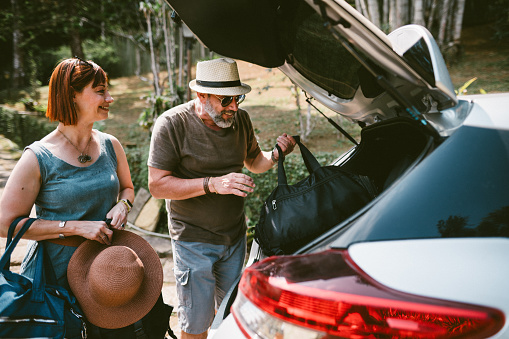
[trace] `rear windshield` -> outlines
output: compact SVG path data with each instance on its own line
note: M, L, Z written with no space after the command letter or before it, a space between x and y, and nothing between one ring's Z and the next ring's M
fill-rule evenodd
M366 213L344 229L334 242L332 247L346 247L352 243L362 241L391 240L417 238L509 237L509 131L504 131L464 126L443 143L440 147L390 190Z
M306 4L300 4L293 7L295 12L291 22L283 21L280 28L281 40L287 52L286 60L306 78L337 97L345 99L352 99L359 84L359 72L361 65L324 26L324 19Z

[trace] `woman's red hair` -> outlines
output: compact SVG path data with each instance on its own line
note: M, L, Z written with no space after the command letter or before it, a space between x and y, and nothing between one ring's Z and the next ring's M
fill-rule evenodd
M48 103L46 112L46 116L52 121L57 121L61 122L65 125L76 125L78 121L78 117L74 103L74 97L76 93L80 93L86 86L92 83L92 87L96 87L101 84L108 84L108 78L106 72L99 66L91 61L85 61L78 58L72 58L61 61L55 68L51 76L49 83Z

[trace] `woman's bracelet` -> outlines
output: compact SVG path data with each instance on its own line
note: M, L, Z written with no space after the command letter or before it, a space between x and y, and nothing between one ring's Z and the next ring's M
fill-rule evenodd
M127 208L127 212L129 213L132 208L133 205L132 204L128 199L121 199L116 203L122 202Z

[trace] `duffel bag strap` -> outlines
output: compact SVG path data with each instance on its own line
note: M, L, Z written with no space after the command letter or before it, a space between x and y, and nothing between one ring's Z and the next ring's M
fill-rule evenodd
M0 260L0 268L5 270L9 270L11 254L21 238L31 225L36 219L32 218L28 219L12 240L12 236L16 227L20 220L27 217L17 217L11 224L9 229L8 234L5 251Z
M301 155L304 161L306 167L309 173L311 174L318 169L322 167L321 166L315 157L301 141L299 136L293 136L299 146L301 153Z
M277 143L275 147L276 147L278 151L279 156L278 163L278 186L287 185L287 179L284 167L284 156L282 151L279 145Z
M302 158L307 169L310 174L322 167L317 160L304 144L302 144L300 140L300 136L293 136L300 149ZM278 186L283 185L288 185L286 173L284 167L284 156L282 151L278 144L276 144L275 147L278 151L279 156L278 163Z

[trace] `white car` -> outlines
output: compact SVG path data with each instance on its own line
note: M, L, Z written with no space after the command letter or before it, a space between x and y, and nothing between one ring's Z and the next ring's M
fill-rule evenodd
M509 93L457 98L446 66L435 40L424 27L414 25L404 26L386 35L344 1L236 1L226 6L210 1L196 5L192 1L166 0L205 46L219 54L268 67L278 67L308 94L332 110L362 126L361 141L334 163L347 171L369 177L377 196L357 212L290 255L265 257L254 242L250 260L239 282L226 297L211 328L208 338L296 338L300 339L363 338L509 338L509 265Z

